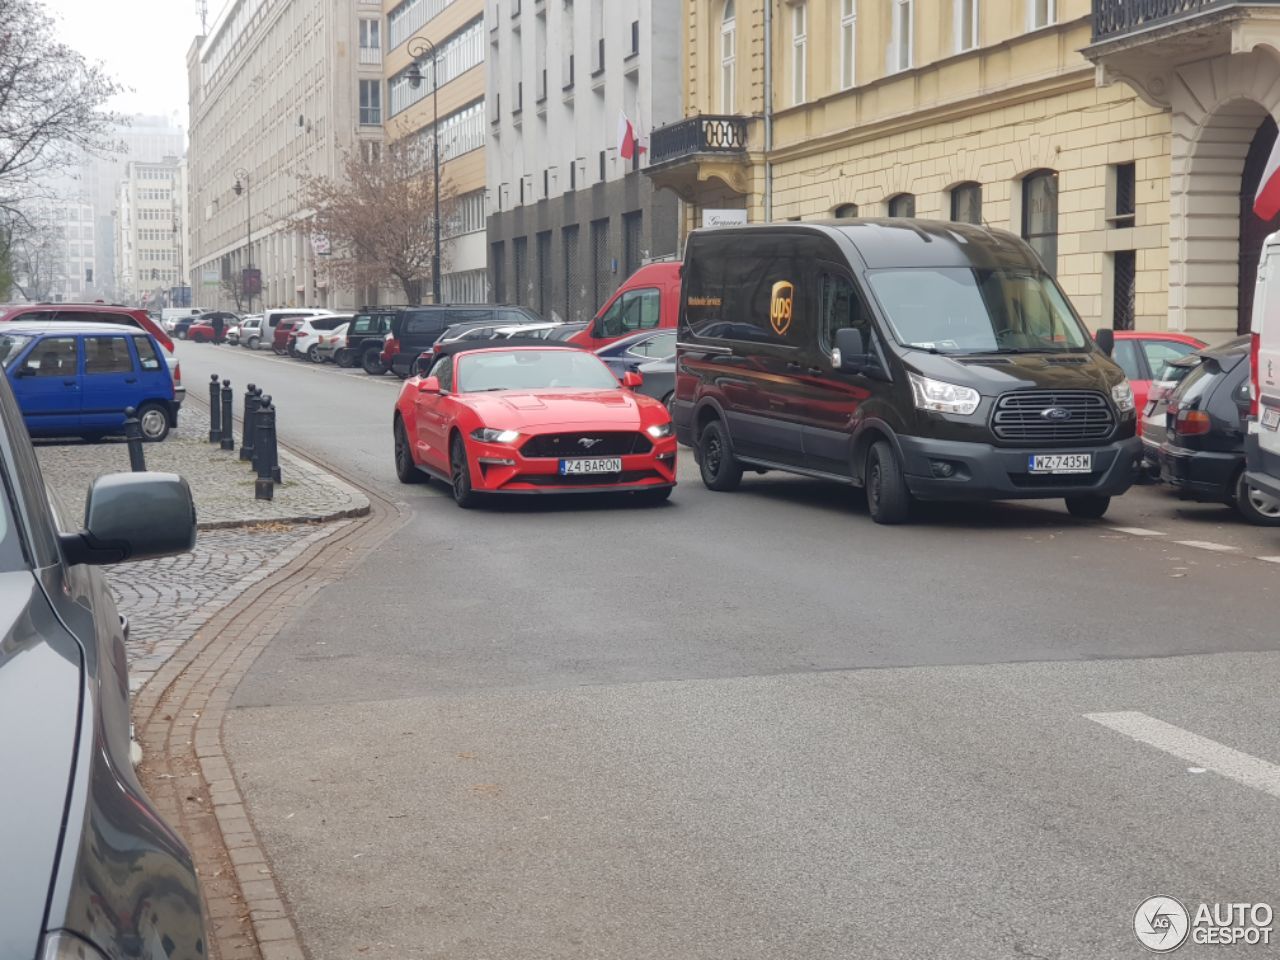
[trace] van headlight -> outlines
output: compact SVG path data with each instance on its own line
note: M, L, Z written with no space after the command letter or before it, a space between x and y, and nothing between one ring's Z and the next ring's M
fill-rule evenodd
M976 411L980 402L980 394L971 388L936 380L913 373L908 373L916 407L922 410L970 415Z
M1127 380L1112 387L1111 395L1118 410L1122 413L1134 411L1135 407L1135 401L1133 392L1131 386Z

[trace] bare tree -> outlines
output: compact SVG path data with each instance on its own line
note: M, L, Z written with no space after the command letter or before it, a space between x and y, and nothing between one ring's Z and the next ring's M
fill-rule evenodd
M79 53L55 38L56 26L41 0L0 0L0 209L11 210L23 200L43 195L42 182L79 162L85 154L101 155L122 149L111 138L112 127L123 119L102 109L109 99L122 89L99 64L90 64Z
M18 213L10 217L8 234L9 256L14 288L28 301L49 301L54 293L65 287L67 271L65 234L62 225L48 209L23 215Z
M401 286L407 303L418 303L430 277L434 246L434 182L427 149L420 144L402 142L385 146L379 154L367 160L357 153L349 153L344 160L342 178L312 177L302 182L307 203L316 211L312 227L331 244L330 272L336 282L359 289L395 282ZM446 216L452 205L452 190L442 183L441 204Z
M242 313L243 292L242 275L237 271L232 271L229 277L223 280L221 286L222 291L234 301L235 305L235 312L238 314Z

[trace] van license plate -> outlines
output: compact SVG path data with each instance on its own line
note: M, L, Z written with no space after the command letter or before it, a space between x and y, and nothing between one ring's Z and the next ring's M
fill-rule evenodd
M1092 472L1092 454L1056 454L1054 455L1030 455L1028 467L1030 473L1041 474L1079 474Z
M1261 420L1261 424L1263 428L1274 431L1280 426L1280 407L1275 407L1267 406L1264 411Z
M564 476L571 475L599 474L621 473L622 468L622 458L597 458L595 459L560 460L560 475Z

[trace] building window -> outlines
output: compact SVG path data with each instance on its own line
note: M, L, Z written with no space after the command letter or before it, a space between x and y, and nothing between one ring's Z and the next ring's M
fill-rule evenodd
M972 50L978 46L978 28L979 0L955 0L955 24L956 46L957 52Z
M951 220L957 222L982 225L982 186L977 183L971 182L958 185L951 190Z
M721 113L726 114L733 114L735 109L736 37L734 6L733 0L726 0L723 12L720 34L720 59Z
M605 218L591 222L593 302L590 307L592 313L603 305L612 291L612 277L609 220Z
M537 303L538 313L545 318L549 315L552 291L551 258L551 241L552 235L550 231L543 231L536 235Z
M477 18L443 41L438 46L438 57L434 60L425 56L397 73L388 81L388 90L390 115L394 116L429 95L437 81L442 86L484 62L484 25L482 19ZM408 73L416 65L422 78L416 88L409 82ZM438 66L439 76L435 75Z
M913 0L890 0L892 7L892 33L889 72L896 72L908 69L912 66L913 58Z
M1109 219L1112 226L1121 227L1134 226L1136 209L1136 163L1130 162L1114 165L1114 202L1112 215Z
M1048 26L1056 22L1056 0L1028 0L1029 6L1029 29L1034 30Z
M605 182L607 170L607 155L605 149L598 152L599 182Z
M515 287L515 303L519 305L525 305L527 297L526 285L527 281L527 237L516 237L513 242L513 275Z
M858 208L856 204L852 203L848 203L836 207L832 215L837 219L850 219L858 217Z
M377 64L381 62L381 21L373 19L360 19L359 27L360 62L364 64Z
M1058 193L1057 172L1049 170L1041 170L1028 175L1022 182L1022 237L1035 249L1048 273L1056 276L1057 246L1057 219Z
M640 268L642 259L642 243L643 211L633 211L623 215L624 244L623 242L625 276L630 276Z
M505 251L503 242L495 242L491 246L492 291L495 303L505 303L506 290L505 292L504 259Z
M579 228L577 224L564 227L562 235L565 291L564 296L564 321L571 322L578 318L577 306L581 298L581 274L579 258Z
M915 218L915 198L913 194L903 193L890 198L888 202L888 215L892 217Z
M445 235L451 237L484 231L486 226L484 190L481 189L457 196L451 203L451 209L445 224Z
M364 125L381 125L381 80L359 80L359 124Z
M1114 291L1113 328L1119 330L1133 330L1136 308L1136 252L1131 251L1118 251L1113 254Z
M794 105L802 104L806 98L807 52L807 3L801 2L792 7L792 96Z
M856 38L856 0L841 0L840 47L840 88L844 90L853 87L856 79L855 70Z

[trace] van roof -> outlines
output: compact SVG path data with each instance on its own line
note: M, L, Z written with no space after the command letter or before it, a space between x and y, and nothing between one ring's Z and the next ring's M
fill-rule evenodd
M33 334L54 333L62 335L92 334L96 333L130 335L149 335L148 331L134 325L101 322L18 321L0 325L0 335L11 333Z
M1022 240L1009 232L968 224L947 221L901 218L868 218L794 222L713 228L695 231L695 235L765 231L790 232L821 232L833 237L844 237L851 241L869 268L910 267L961 267L984 266L1039 267L1038 263Z

